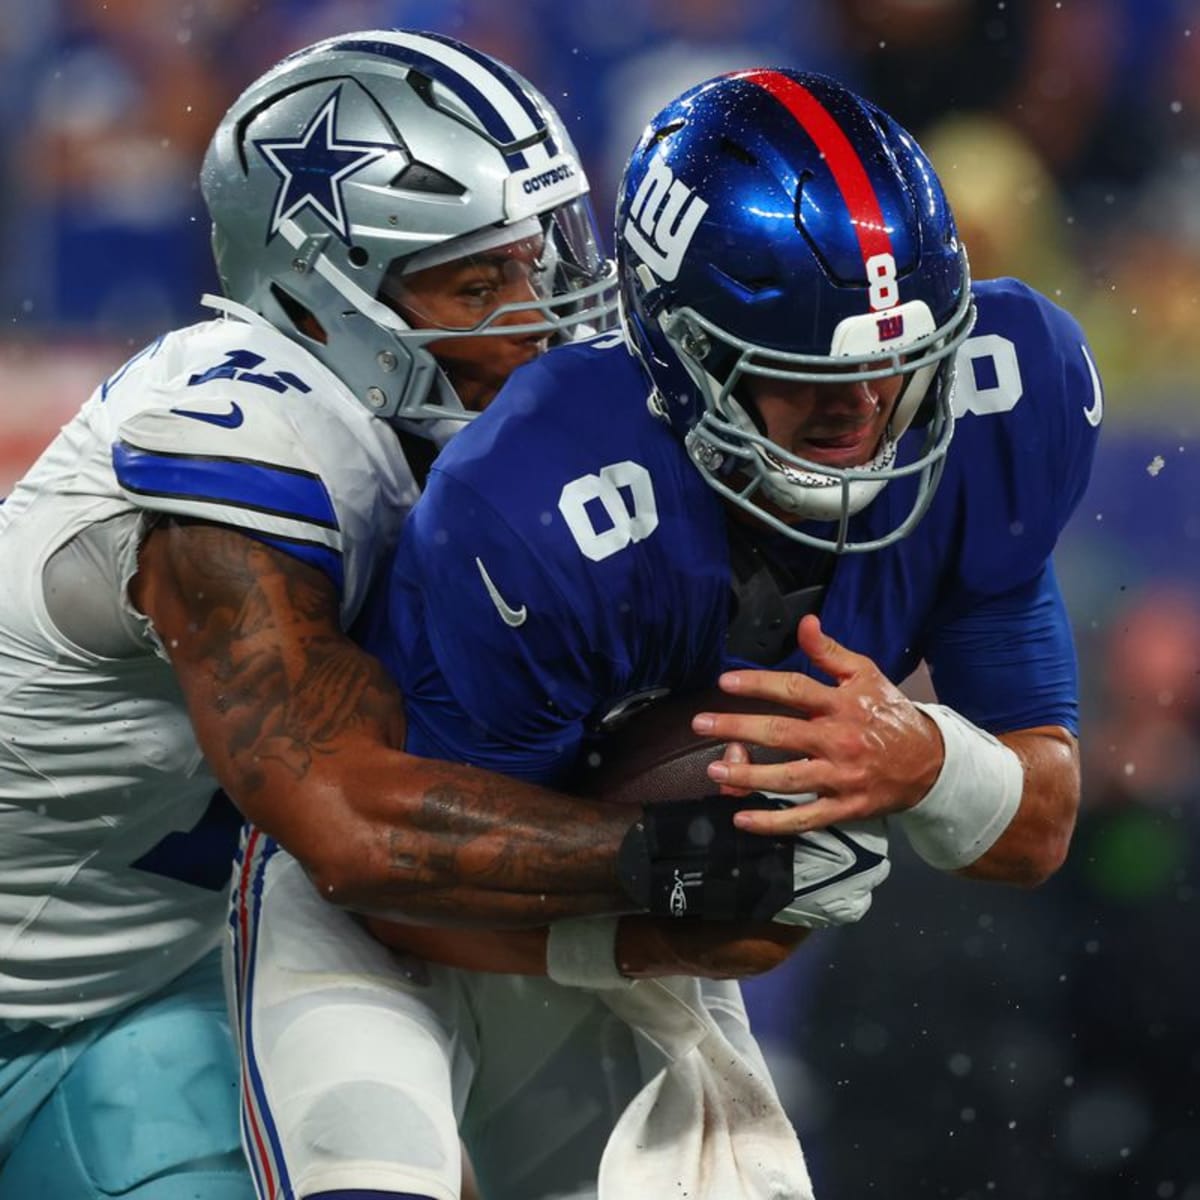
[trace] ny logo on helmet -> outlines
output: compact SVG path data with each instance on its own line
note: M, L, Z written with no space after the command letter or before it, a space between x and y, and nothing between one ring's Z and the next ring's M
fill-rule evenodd
M650 165L635 194L623 232L626 242L662 281L669 282L676 278L688 247L709 205L675 177L670 169L659 157Z

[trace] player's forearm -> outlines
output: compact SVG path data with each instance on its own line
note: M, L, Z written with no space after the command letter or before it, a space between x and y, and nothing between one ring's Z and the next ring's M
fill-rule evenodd
M412 757L396 748L403 738L401 698L376 662L344 639L310 652L299 687L280 686L266 718L261 687L243 698L225 696L219 734L207 733L220 779L240 808L303 864L324 897L342 906L437 923L539 924L566 916L618 911L629 905L615 878L615 856L632 814L465 766ZM196 725L206 729L213 714L200 713Z
M303 864L327 899L346 906L400 913L414 920L536 924L570 915L619 911L623 906L613 859L632 815L464 767L404 755L403 700L380 664L345 637L338 625L338 600L330 582L314 569L236 532L209 526L168 524L154 531L143 545L133 601L152 621L175 667L202 750L224 789L247 817L276 839Z
M959 873L967 877L1032 887L1045 881L1064 863L1073 831L1080 798L1078 742L1065 730L1057 727L1041 727L999 736L999 740L1013 750L1020 760L1025 778L1020 803L1012 822L985 854Z
M312 751L302 759L293 753L273 758L261 752L226 756L221 781L244 812L302 863L321 895L338 906L420 923L504 927L538 925L568 916L627 911L631 903L616 878L616 853L635 815L630 810L579 799L468 766L411 756L388 744L381 729L365 721L332 737L312 731L304 740Z
M465 766L378 750L377 762L358 767L350 780L339 780L328 829L340 832L340 850L323 843L298 854L324 896L342 906L429 924L515 926L542 924L568 916L627 911L631 905L616 878L616 852L633 818L630 811L583 800Z
M299 705L265 738L257 730L224 759L225 787L247 814L301 861L324 897L340 906L431 923L510 925L540 924L567 916L620 912L630 905L616 878L616 852L635 814L466 766L410 756L397 748L403 738L401 699L375 661L348 643L336 653L344 659L333 672L339 694L353 693L353 702Z

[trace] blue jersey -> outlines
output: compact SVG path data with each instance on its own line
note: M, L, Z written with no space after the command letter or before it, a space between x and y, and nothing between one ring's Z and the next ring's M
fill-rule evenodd
M443 451L406 526L390 574L376 596L364 638L405 692L410 750L548 782L560 779L611 715L654 695L704 688L736 660L725 648L733 601L728 511L688 458L676 434L648 407L649 384L623 342L611 337L555 351L514 375L499 399ZM1077 729L1077 673L1071 634L1051 564L1053 546L1086 487L1101 414L1100 386L1083 334L1072 317L1022 284L1004 279L975 285L979 322L959 353L955 431L942 481L928 513L908 537L879 551L837 557L820 605L823 627L844 645L871 658L896 682L926 660L940 700L994 732L1054 724ZM893 480L851 523L855 541L891 528L912 503L913 479ZM776 560L801 567L819 551L771 535L761 540ZM810 664L795 648L774 666L804 671ZM910 455L921 434L909 432L900 450Z

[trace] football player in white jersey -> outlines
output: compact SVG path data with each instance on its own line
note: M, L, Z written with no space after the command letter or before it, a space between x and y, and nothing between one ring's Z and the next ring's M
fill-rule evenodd
M242 813L276 836L335 899L365 898L378 907L410 885L397 875L389 839L399 807L445 778L437 766L423 788L395 782L403 722L398 697L378 668L343 635L414 497L426 460L519 364L612 312L615 274L599 251L582 168L558 115L524 79L494 60L447 38L395 31L347 34L290 56L245 91L217 128L201 175L225 297L205 299L217 317L159 337L103 382L0 507L0 1164L0 1196L235 1199L253 1194L238 1143L235 1069L216 952L225 920L230 857ZM487 776L459 771L464 790L486 786ZM580 836L599 818L581 804Z

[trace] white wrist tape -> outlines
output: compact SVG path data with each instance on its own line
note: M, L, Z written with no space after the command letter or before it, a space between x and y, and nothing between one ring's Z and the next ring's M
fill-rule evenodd
M614 916L564 919L549 926L546 954L547 973L550 979L564 986L594 989L627 987L634 981L621 974L616 963L615 944L619 917Z
M1024 782L1023 766L1015 752L953 710L941 705L916 703L939 727L945 750L944 763L932 788L920 802L896 817L917 854L935 868L954 871L971 864L989 850L1012 821L1020 804Z

